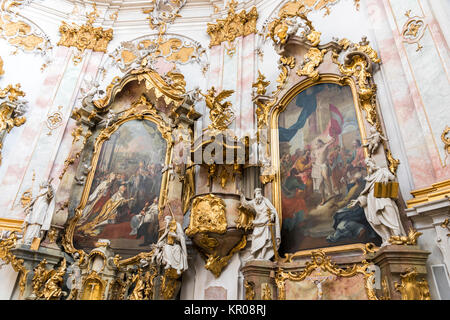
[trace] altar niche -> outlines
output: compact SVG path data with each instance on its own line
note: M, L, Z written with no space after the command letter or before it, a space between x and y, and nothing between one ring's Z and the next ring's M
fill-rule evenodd
M80 207L81 214L76 224L73 238L75 247L82 249L92 248L98 239L110 239L112 249L126 257L143 250L150 250L150 245L157 242L159 227L158 223L159 207L159 200L161 196L163 176L162 172L168 156L168 145L158 128L157 123L149 116L144 116L144 119L130 119L124 122L106 139L101 144L99 150L94 156L92 163L94 168L91 173L92 178L87 180Z
M279 192L274 192L282 212L282 222L280 254L297 252L303 250L372 242L379 246L381 240L367 222L364 211L361 207L347 208L351 200L356 198L364 188L367 171L364 161L366 154L363 146L365 134L361 125L362 119L351 86L334 83L320 82L316 85L297 86L289 95L290 97L276 116L278 148L278 159L279 177L276 182Z

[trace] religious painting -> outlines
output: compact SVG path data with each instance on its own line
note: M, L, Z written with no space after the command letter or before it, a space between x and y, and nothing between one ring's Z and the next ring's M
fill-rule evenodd
M303 250L368 242L380 243L380 239L368 223L362 207L348 208L350 201L356 198L364 188L366 172L365 155L352 92L350 87L329 83L323 83L308 88L296 95L279 115L278 124L282 220L282 225L280 253L291 253Z
M96 162L94 175L90 185L85 185L89 190L81 215L77 222L73 238L75 247L84 248L92 248L98 239L109 239L111 243L111 248L125 257L134 253L138 250L148 250L151 244L157 242L159 226L158 227L159 202L164 164L166 160L167 143L161 134L156 124L148 119L126 121L106 140L102 144Z

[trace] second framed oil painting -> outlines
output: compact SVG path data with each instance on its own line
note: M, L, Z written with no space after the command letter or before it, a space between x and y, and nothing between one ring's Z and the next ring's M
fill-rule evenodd
M372 242L378 245L380 240L368 223L362 208L348 208L350 201L356 198L365 186L366 167L364 162L365 156L359 123L351 88L332 83L321 83L308 88L298 93L278 116L278 125L280 185L280 197L282 213L282 237L280 253L292 253L304 250L351 244Z
M167 143L159 131L157 125L152 121L145 119L127 121L120 125L116 131L103 143L99 152L91 185L87 187L89 191L82 208L82 213L76 224L73 241L77 248L91 248L98 239L109 239L113 248L124 256L129 256L138 251L148 250L151 244L157 241L159 228L158 224L159 200L161 189L163 167L167 156Z

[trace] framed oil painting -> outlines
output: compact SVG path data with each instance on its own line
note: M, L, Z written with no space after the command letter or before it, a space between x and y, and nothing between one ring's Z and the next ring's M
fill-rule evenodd
M303 90L292 99L278 117L278 125L280 184L282 219L282 225L280 253L292 253L304 250L360 243L372 242L379 245L380 239L368 223L362 208L346 208L351 200L356 198L365 186L366 167L364 161L365 157L359 123L351 87L332 83L321 83Z
M93 162L93 178L87 182L87 199L83 199L82 213L76 224L73 239L75 247L83 249L92 248L98 239L109 239L111 243L111 248L125 257L133 255L138 251L148 250L151 244L157 241L159 228L158 224L159 204L163 175L162 171L166 160L168 146L156 123L147 119L126 121L119 126L102 145Z

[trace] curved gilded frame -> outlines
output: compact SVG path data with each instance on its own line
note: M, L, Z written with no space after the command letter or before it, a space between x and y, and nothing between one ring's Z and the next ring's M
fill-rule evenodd
M351 90L359 129L362 141L366 139L367 135L365 130L364 117L362 113L362 108L360 104L358 90L355 81L349 77L343 77L333 74L321 74L319 80L309 79L299 82L288 90L280 100L278 104L273 108L270 114L270 123L271 133L270 137L271 141L270 146L272 164L275 169L274 179L272 183L272 201L278 213L280 220L280 226L282 222L281 188L280 165L279 138L278 126L279 117L282 112L284 112L287 106L297 95L313 86L321 84L337 84L341 86L349 86ZM345 248L349 250L362 247L360 243L353 245L346 245ZM302 250L292 254L295 255L300 255L305 252L309 252L312 250ZM367 148L363 150L366 157L368 156ZM338 250L341 246L336 246L335 249Z
M118 130L123 123L135 120L148 120L156 124L159 131L167 144L165 159L164 165L170 164L172 155L173 143L171 127L157 113L156 109L145 99L141 98L128 110L112 125L102 130L96 139L91 164L93 169L89 173L81 197L80 203L75 210L75 215L70 221L65 234L65 249L70 253L78 252L83 257L87 254L84 250L75 248L73 244L73 238L77 223L81 216L88 199L99 158L103 143L109 140L110 136ZM159 213L164 206L167 198L168 176L167 171L162 174L162 178L160 192ZM125 261L133 260L144 252L142 252L134 257L119 261L118 264L124 264Z
M280 267L276 272L275 281L277 286L278 294L278 300L286 300L286 295L285 282L288 280L296 282L300 282L303 281L317 269L327 272L339 277L345 277L347 278L356 276L359 274L363 275L364 279L364 285L368 300L379 300L376 295L374 285L375 281L373 272L369 271L369 264L365 259L359 264L353 264L349 267L345 269L342 269L335 265L327 255L322 250L312 251L311 256L312 260L306 263L305 270L298 272L286 272Z

